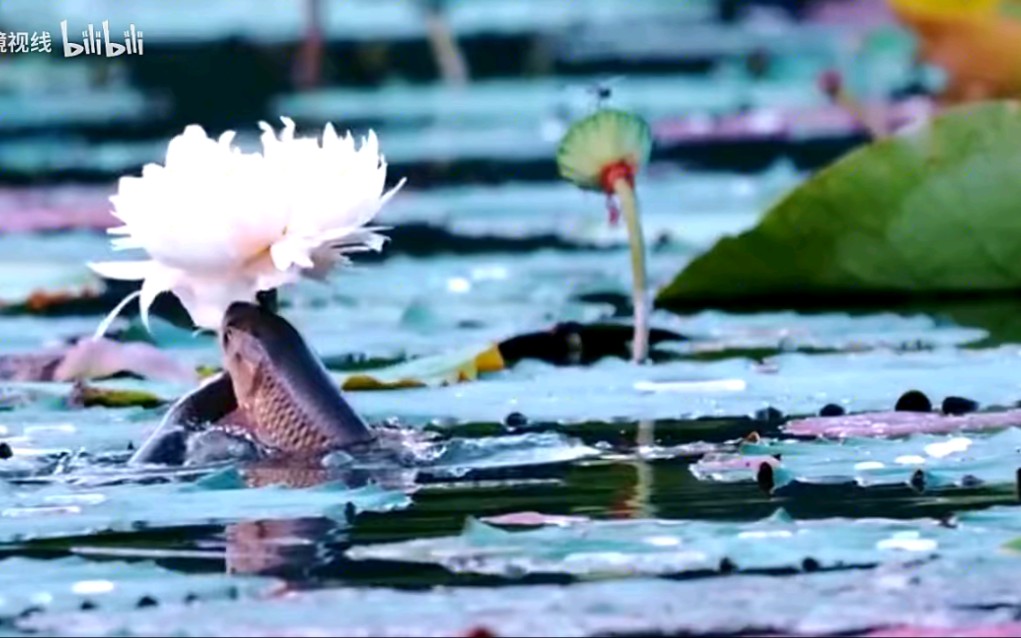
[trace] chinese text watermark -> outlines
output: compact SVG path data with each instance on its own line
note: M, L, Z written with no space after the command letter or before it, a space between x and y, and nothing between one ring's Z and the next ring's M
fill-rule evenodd
M72 41L68 31L68 22L65 20L60 23L64 57L89 56L117 57L123 55L142 55L144 51L143 32L132 23L127 30L123 31L123 40L117 41L116 34L111 35L109 21L103 21L99 30L91 23L81 31L81 38L79 42ZM0 32L0 53L51 53L53 42L49 31L35 32Z

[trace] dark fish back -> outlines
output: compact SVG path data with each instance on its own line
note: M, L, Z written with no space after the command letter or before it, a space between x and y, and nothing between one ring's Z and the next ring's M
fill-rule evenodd
M287 451L319 451L371 440L373 436L371 430L349 405L319 359L310 349L295 329L291 329L284 339L265 344L272 366L262 370L258 388L259 414L258 421L276 448Z

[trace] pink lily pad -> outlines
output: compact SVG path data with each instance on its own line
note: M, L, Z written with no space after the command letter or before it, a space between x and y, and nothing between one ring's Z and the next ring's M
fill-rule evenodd
M118 224L118 220L110 213L109 188L78 187L48 188L10 188L0 189L0 230L7 232L34 232L76 229L103 230Z
M785 427L786 433L798 436L814 436L830 438L861 437L896 437L922 433L937 434L965 431L1005 429L1014 426L1021 426L1021 408L998 412L978 413L955 416L932 413L902 412L881 412L829 417L814 417L790 421Z
M103 378L126 372L154 380L190 382L195 382L199 379L195 370L183 364L153 345L141 342L123 343L103 338L98 340L82 339L69 349L61 362L54 371L54 379L58 381L67 381Z
M198 380L197 372L149 343L123 343L105 339L94 340L85 338L71 346L48 349L38 352L0 355L0 379L19 382L80 381L106 378L122 373L128 373L154 380L191 383Z
M757 470L764 464L777 468L782 464L777 458L767 455L725 455L707 455L698 462L698 469L700 473L706 474L738 470Z
M587 517L580 516L550 515L532 511L525 511L487 517L480 519L485 522L493 525L519 527L529 527L552 526L563 527L587 521Z

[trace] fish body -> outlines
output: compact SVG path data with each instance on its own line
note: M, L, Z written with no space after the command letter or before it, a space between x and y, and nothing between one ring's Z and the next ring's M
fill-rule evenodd
M223 355L224 371L178 401L165 416L161 425L132 457L129 463L177 464L186 462L191 454L188 443L196 434L216 425L251 438L260 447L274 454L290 456L314 456L371 442L375 437L374 433L349 405L319 359L292 325L274 312L255 304L237 302L228 308L221 325L220 342ZM217 453L205 451L203 458L217 457ZM222 437L204 438L221 441Z

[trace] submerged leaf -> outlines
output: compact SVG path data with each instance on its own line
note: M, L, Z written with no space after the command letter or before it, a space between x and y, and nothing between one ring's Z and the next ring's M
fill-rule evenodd
M504 369L504 362L498 346L493 345L483 349L473 348L442 355L424 357L407 362L384 368L340 376L342 390L376 390L431 387L442 386L476 380L480 374L495 372Z
M346 554L354 560L382 560L436 564L455 572L519 577L530 574L568 574L576 576L615 576L660 575L721 569L725 563L743 570L780 569L800 566L809 559L818 567L895 563L946 554L978 556L991 552L1021 528L1021 521L1010 508L998 508L984 513L963 515L957 528L949 528L934 521L901 521L880 519L793 521L781 511L767 519L753 523L654 520L596 521L512 533L472 520L459 536L420 539L405 542L352 547Z
M857 150L802 184L766 214L756 227L736 237L723 238L709 251L690 263L658 296L660 305L677 307L704 304L846 304L877 299L944 294L997 294L1021 289L1021 206L1021 110L1013 103L991 103L952 110L916 129Z

